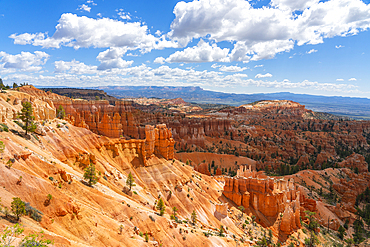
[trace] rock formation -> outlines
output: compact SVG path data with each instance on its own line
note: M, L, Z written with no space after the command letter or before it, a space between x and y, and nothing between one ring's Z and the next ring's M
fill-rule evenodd
M281 223L280 230L289 235L293 231L298 229L301 227L299 218L300 214L300 194L295 185L293 179L288 180L282 179L278 179L267 177L260 178L255 171L242 166L237 172L237 176L232 178L230 177L225 177L224 195L238 205L240 205L246 208L252 207L255 211L260 213L269 220L270 225L273 225L280 213L283 213L283 217Z

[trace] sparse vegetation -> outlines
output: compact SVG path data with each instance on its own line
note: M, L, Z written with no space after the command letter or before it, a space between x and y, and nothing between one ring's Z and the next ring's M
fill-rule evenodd
M62 105L59 105L59 106L56 113L56 117L60 119L64 119L66 114L64 109Z
M19 197L15 197L11 203L11 210L12 212L15 216L18 222L21 216L26 214L25 205L25 204Z
M90 164L85 170L84 176L83 176L85 180L88 180L88 184L90 187L98 182L98 176L96 174L95 164L91 163Z
M159 210L160 211L160 215L163 216L165 211L165 207L164 202L162 199L163 198L160 198L156 207L158 211Z
M33 111L32 104L29 102L27 101L22 103L22 108L20 113L18 113L18 117L26 124L22 127L25 131L25 135L27 136L28 131L32 132L35 131L36 127L36 126L33 121L35 118L33 115Z
M194 209L191 215L191 220L193 225L195 225L197 222L197 215L195 210Z
M131 191L132 187L136 186L135 181L131 172L128 174L128 176L126 181L126 185L129 187L129 191Z
M3 155L5 148L5 143L4 145L3 141L0 141L0 146L1 160L3 160Z

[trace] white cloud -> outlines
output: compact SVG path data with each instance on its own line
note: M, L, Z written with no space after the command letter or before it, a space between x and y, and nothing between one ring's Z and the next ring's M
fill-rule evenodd
M95 19L84 16L79 16L69 13L64 13L61 17L54 33L52 37L49 37L43 33L31 34L26 33L18 35L14 34L8 36L13 39L15 44L31 44L35 46L41 46L45 48L59 48L62 46L69 46L78 49L82 47L86 48L91 47L99 48L120 47L132 50L140 49L142 53L149 52L153 49L162 49L168 47L178 47L177 43L167 40L164 36L156 37L148 33L148 27L138 22L130 22L126 23L121 21L107 18Z
M357 79L355 78L350 78L349 81L357 81Z
M122 11L117 13L121 19L127 20L131 20L130 13L126 12L128 13Z
M254 68L257 68L265 66L261 64L262 65L255 65Z
M97 70L107 70L117 68L124 68L132 65L133 61L126 61L122 59L122 56L127 52L127 48L123 47L124 48L118 47L120 48L110 48L98 54L97 59L102 63L98 66Z
M165 63L165 58L161 57L157 57L154 61L154 63L158 63L163 64Z
M140 55L129 53L127 53L126 56L137 57Z
M98 5L91 0L89 0L85 3L91 4L95 6Z
M174 9L175 18L171 25L170 36L184 45L193 39L206 37L216 42L226 41L236 42L230 56L232 61L246 61L273 58L277 53L290 51L296 45L323 43L324 38L352 35L370 28L370 5L358 0L331 0L327 1L311 0L273 0L270 5L262 8L253 8L248 1L240 0L200 0L185 3L181 2L177 3ZM294 10L300 10L303 12L299 14Z
M183 63L206 62L229 62L230 60L228 57L229 49L225 48L223 49L214 44L211 45L201 39L196 46L187 48L182 51L178 51L170 55L166 60L166 62L173 63L178 62Z
M219 67L221 67L221 65L219 65L216 63L214 64L212 64L211 67L215 69Z
M272 77L272 74L268 73L264 74L258 74L254 77L257 78L267 78Z
M337 79L335 80L337 81L344 81L344 79L339 79L341 78Z
M155 35L160 36L161 36L162 32L159 30L158 29L155 33Z
M318 0L272 0L271 3L271 5L279 8L283 10L292 11L298 10L302 10L306 9L315 5L320 1Z
M309 51L305 53L309 54L314 53L318 51L319 50L312 49Z
M93 66L85 65L84 63L74 60L73 60L69 62L61 61L55 61L54 66L55 64L55 68L54 72L57 73L62 73L81 74L95 74L97 71L97 66Z
M341 45L336 45L335 48L337 49L345 47Z
M240 72L245 70L249 68L247 67L243 67L243 68L236 66L226 66L224 65L220 67L219 70L225 72Z
M80 7L76 10L81 10L85 11L90 12L91 8L92 7L87 6L89 5L83 4L78 6Z
M40 65L44 65L49 58L51 56L46 53L41 51L35 51L33 54L29 52L21 52L20 54L12 55L2 51L0 53L0 70L4 73L9 73L17 71L26 71L24 72L40 71L43 67Z
M103 61L102 62L98 67L97 69L99 70L103 70L120 69L125 68L131 66L133 63L132 59L131 61L128 61L121 59L123 58L118 58L116 59L115 59Z

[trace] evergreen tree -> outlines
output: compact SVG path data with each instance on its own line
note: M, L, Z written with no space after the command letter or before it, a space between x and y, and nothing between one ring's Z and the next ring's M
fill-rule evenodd
M194 209L191 215L191 219L194 226L197 222L197 215L195 210Z
M91 186L97 183L98 181L98 175L97 177L96 172L95 165L91 163L85 170L84 176L83 176L85 180L89 180L88 181L89 186Z
M128 176L126 181L126 185L129 186L129 190L131 191L132 187L135 186L136 186L134 179L131 172L130 172Z
M224 230L223 225L220 225L219 232L219 234L217 234L221 237L224 237Z
M33 121L35 118L33 115L33 110L32 106L30 102L26 101L27 102L22 103L23 108L22 108L20 113L18 113L18 117L25 123L24 127L22 127L26 132L25 131L26 137L29 130L31 132L35 131L36 127L36 126L33 122Z
M257 241L257 246L262 247L267 247L268 246L267 241L265 237L264 237L259 241Z
M338 230L340 239L342 239L343 240L345 232L345 229L341 224Z
M308 229L312 231L317 231L315 230L319 227L319 223L315 220L314 215L316 214L315 212L311 212L307 210L308 211L304 211L307 215L306 214L306 218L308 218L309 222Z
M5 149L5 145L2 140L1 142L0 140L0 147L1 159L3 159L3 153Z
M0 88L2 93L3 91L4 87L5 89L5 84L4 86L2 79L0 77Z
M174 220L176 218L178 209L175 207L172 208L173 213L173 215L172 213Z
M243 211L246 209L242 206L240 206L237 208L241 211L241 215L240 213L239 219L241 219L243 215Z
M62 105L59 105L58 110L57 108L57 112L56 114L57 118L62 119L64 119L66 114L65 115L65 111Z
M156 207L159 211L160 209L160 214L162 217L165 211L165 207L164 202L162 199L163 198L160 198Z
M11 210L12 212L15 216L17 220L18 221L21 216L25 214L26 214L25 205L25 204L19 197L15 197L11 203Z

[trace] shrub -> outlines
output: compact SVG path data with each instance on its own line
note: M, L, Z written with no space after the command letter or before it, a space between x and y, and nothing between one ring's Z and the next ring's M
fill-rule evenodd
M35 208L31 206L30 207L30 203L25 203L25 210L27 215L36 221L39 222L42 220L42 216L44 214Z
M88 180L89 187L90 186L91 186L97 183L98 182L98 178L96 174L95 165L91 163L85 170L84 176L83 174L84 179Z
M163 216L165 211L165 207L164 202L162 199L163 198L160 198L157 205L157 209L160 210L160 215Z
M126 182L126 185L129 186L129 190L131 191L132 187L135 186L136 186L132 173L130 172L128 175Z
M12 202L11 205L11 210L12 212L15 216L17 220L18 221L21 216L25 214L26 214L25 205L25 204L19 197L15 197Z
M33 246L46 247L50 244L53 244L54 242L50 240L44 239L44 236L42 235L41 236L38 234L31 234L29 235L23 239L19 246L20 247L29 247ZM43 234L43 232L39 233L42 234Z
M149 217L154 223L155 221L155 220L153 216L151 215L149 215Z
M197 215L194 209L191 215L191 219L194 226L197 222Z
M9 129L7 125L2 123L0 123L0 125L2 128L2 130L6 131L4 132L9 132Z

